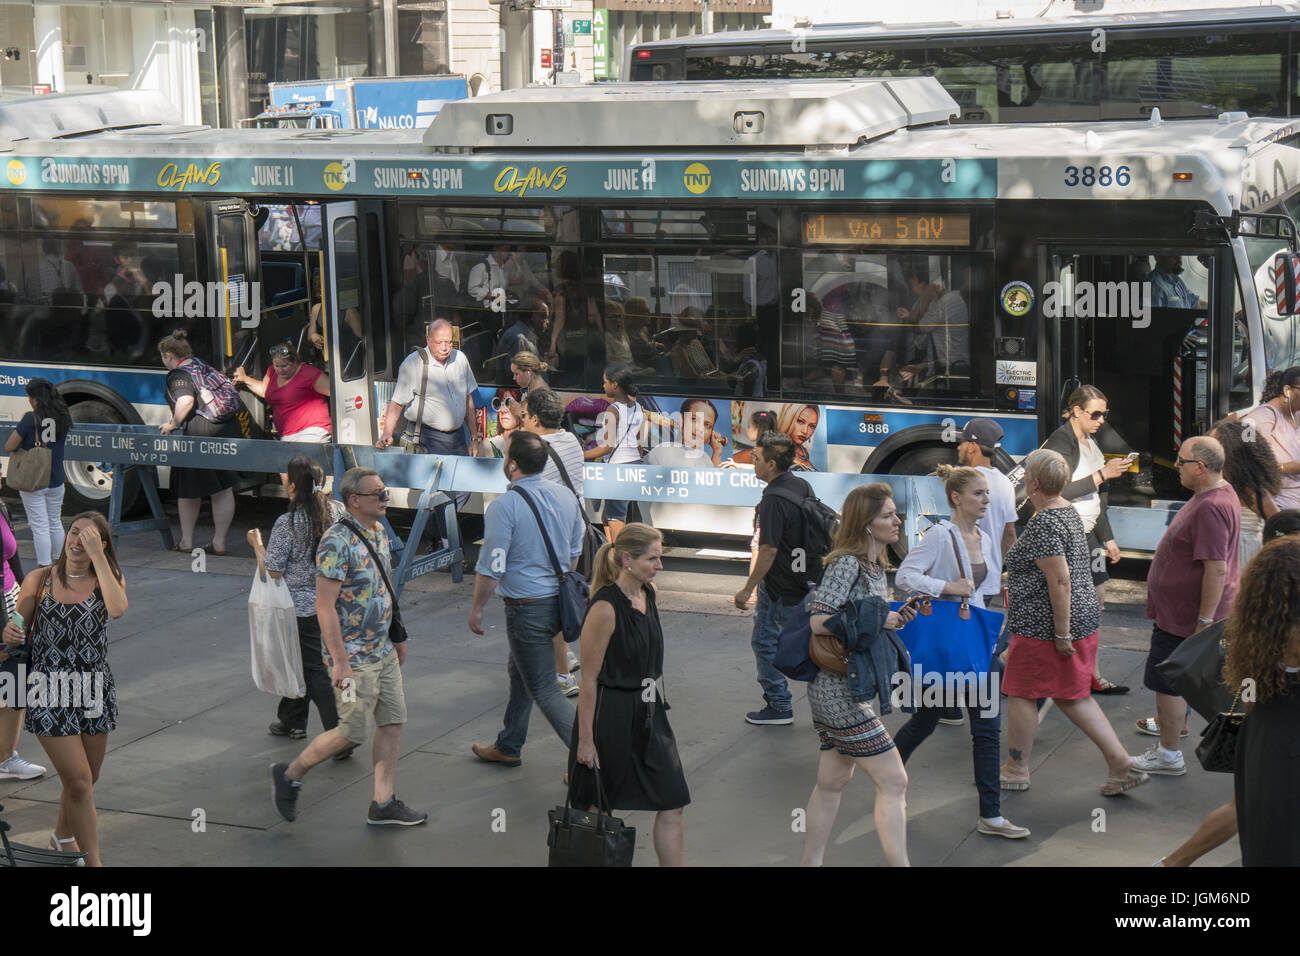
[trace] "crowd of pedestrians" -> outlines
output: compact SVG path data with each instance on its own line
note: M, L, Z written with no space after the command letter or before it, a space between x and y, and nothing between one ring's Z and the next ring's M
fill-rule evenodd
M1155 714L1137 720L1136 732L1158 738L1145 753L1131 756L1095 697L1129 690L1102 677L1098 664L1107 564L1120 560L1108 515L1107 488L1133 458L1105 458L1093 437L1109 413L1103 393L1085 385L1068 397L1065 423L1023 461L1028 520L1017 519L1016 490L995 464L1003 434L992 419L971 419L957 436L957 465L939 468L949 513L908 550L889 586L889 554L902 525L889 484L856 486L832 521L796 470L800 445L777 424L756 421L752 468L765 487L754 513L754 561L732 603L744 611L756 595L751 642L763 705L744 719L761 728L795 723L790 677L776 665L782 632L802 612L813 640L831 641L844 669L821 663L806 690L820 756L808 810L802 863L822 864L843 793L858 767L873 781L876 833L890 865L907 865L907 762L942 721L969 724L979 834L1021 840L1032 834L1003 815L1003 794L1030 790L1033 743L1048 700L1093 742L1107 767L1099 794L1119 797L1159 775L1184 776L1190 708L1160 666L1190 638L1214 626L1226 635L1225 684L1253 688L1236 758L1235 791L1163 865L1186 865L1238 833L1246 866L1300 862L1300 831L1294 821L1295 768L1284 757L1297 729L1300 673L1300 512L1286 509L1288 476L1300 473L1293 400L1300 402L1300 370L1288 370L1270 380L1271 399L1244 420L1228 419L1181 444L1175 466L1189 497L1162 536L1146 581L1152 633L1142 683L1155 694ZM478 760L505 768L521 767L534 704L570 752L565 780L573 805L656 812L652 841L662 866L684 862L684 809L692 799L667 713L665 643L654 581L663 564L663 535L606 501L607 543L590 549L582 479L583 459L638 455L646 423L629 369L611 366L604 379L609 409L594 447L583 452L535 355L521 350L510 363L525 393L499 449L509 490L488 504L467 626L481 636L488 602L496 594L505 604L508 700L496 739L471 746ZM306 740L312 705L322 729L293 761L271 766L273 803L284 820L294 821L305 776L325 759L345 759L373 733L372 825L419 825L429 818L397 798L395 780L406 707L402 670L407 651L383 520L391 494L376 470L355 467L343 475L333 501L318 463L300 455L286 466L287 507L264 542L257 528L248 534L261 575L285 581L293 601L306 695L280 700L271 735ZM98 677L101 705L95 714L48 703L27 708L22 724L43 746L64 787L50 847L80 849L88 866L100 863L93 790L117 716L106 624L126 611L126 588L103 517L79 514L64 540L56 495L23 493L40 568L23 576L8 516L0 512L4 565L4 660L11 669L21 648L35 669L75 654ZM932 601L1006 614L976 694L905 704L909 718L892 737L880 719L896 706L891 679L905 660L904 637ZM443 322L428 330L428 347L404 361L379 443L464 455L478 444L473 375ZM179 332L160 342L174 427L196 435L229 433L229 396ZM260 383L237 371L233 379L273 401L285 440L325 441L318 413L329 387L283 345ZM33 411L10 439L11 448L61 444L72 421L55 390L35 381L27 387ZM225 472L179 475L183 537L192 543L199 498L212 495L219 548L234 512ZM45 771L18 756L18 711L0 709L0 778L32 779ZM576 656L565 639L573 573L587 550L593 572ZM891 589L908 600L890 608Z

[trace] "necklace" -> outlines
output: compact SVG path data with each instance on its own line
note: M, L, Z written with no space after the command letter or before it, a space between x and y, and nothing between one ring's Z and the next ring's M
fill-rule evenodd
M65 571L65 577L73 579L83 579L89 577L89 572L81 574L74 574L70 572Z

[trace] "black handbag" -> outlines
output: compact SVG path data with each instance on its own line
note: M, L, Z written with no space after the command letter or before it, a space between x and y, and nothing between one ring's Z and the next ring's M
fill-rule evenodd
M1231 708L1232 696L1223 679L1225 621L1217 622L1183 640L1163 662L1155 667L1196 712L1208 721L1213 721L1220 714Z
M547 841L549 850L548 867L631 867L637 831L608 813L608 803L598 769L594 769L598 799L598 811L582 810L572 807L573 782L577 777L576 768L570 775L570 788L564 805L548 812L549 827Z
M520 494L532 510L558 582L558 598L561 629L566 642L571 643L579 639L589 602L590 586L585 577L576 571L567 571L562 568L535 503L525 490L515 485L510 490Z
M345 518L341 521L358 537L368 550L380 573L384 583L389 592L392 599L392 617L388 632L389 639L394 645L407 642L408 635L401 617L398 602L398 596L389 579L383 563L370 543L359 527L351 521Z
M1247 715L1235 713L1241 690L1237 691L1227 712L1217 714L1202 733L1202 738L1196 749L1196 755L1202 766L1208 772L1235 773L1237 748L1241 727Z
M607 541L605 534L598 526L591 523L582 504L582 500L571 481L564 464L551 444L546 442L547 451L555 465L565 485L579 501L580 514L584 521L583 548L577 570L589 581L593 575L596 554Z

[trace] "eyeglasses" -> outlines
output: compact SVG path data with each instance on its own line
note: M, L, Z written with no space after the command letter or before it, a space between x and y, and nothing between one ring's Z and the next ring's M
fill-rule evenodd
M1205 464L1199 460L1195 459L1185 459L1180 456L1177 460L1177 464L1180 468L1182 465L1186 465L1195 463L1200 464Z
M373 496L382 502L386 502L390 500L391 496L390 489L383 488L379 490L370 492L354 492L353 494L364 496Z
M286 344L273 345L269 350L270 357L290 357L295 353L290 345Z

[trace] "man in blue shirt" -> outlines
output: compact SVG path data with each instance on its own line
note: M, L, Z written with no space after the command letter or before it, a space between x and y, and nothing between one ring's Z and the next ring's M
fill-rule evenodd
M555 683L552 637L561 631L558 576L548 551L547 540L553 545L558 559L574 569L582 552L583 523L575 496L565 487L542 478L541 474L549 458L543 438L517 429L506 444L504 469L511 489L490 504L485 515L485 534L476 569L475 589L468 621L472 633L483 635L483 611L494 590L504 599L509 650L508 672L510 692L502 730L492 745L473 744L473 751L481 760L519 767L534 701L567 747L569 743L576 711ZM542 528L524 495L536 505Z

